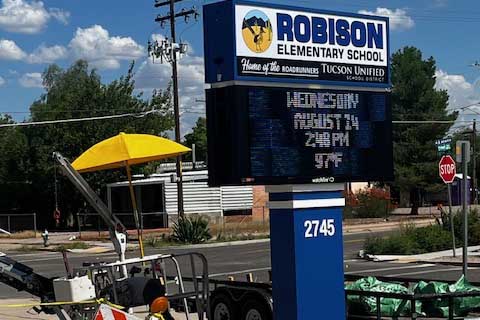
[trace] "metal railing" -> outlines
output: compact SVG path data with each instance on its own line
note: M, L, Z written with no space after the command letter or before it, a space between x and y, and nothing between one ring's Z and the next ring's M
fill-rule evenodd
M454 292L448 293L426 294L407 294L384 292L363 291L357 290L345 290L346 297L351 296L355 296L374 297L376 302L376 312L375 319L379 320L383 319L381 305L381 299L385 298L402 300L402 303L410 302L410 315L411 319L415 319L420 318L417 312L415 303L418 301L448 300L448 320L454 320L455 309L454 300L457 298L476 297L480 297L480 292ZM390 318L396 319L400 317L400 314L393 314ZM348 314L348 318L355 318L356 315Z
M195 252L189 252L178 254L162 254L130 259L121 262L107 263L96 263L92 264L84 263L85 267L74 270L74 273L83 275L88 274L93 281L96 288L101 287L97 292L105 291L104 283L111 287L113 295L110 296L111 302L118 304L122 303L121 295L122 291L118 287L122 280L127 279L119 271L123 269L129 269L130 277L136 277L132 267L136 266L139 274L143 270L144 277L149 277L153 279L159 279L165 287L165 293L174 309L178 309L184 312L186 320L191 320L191 313L196 313L196 318L200 320L211 319L210 314L210 292L208 263L206 257L202 254ZM185 286L189 278L191 281L191 286ZM193 299L194 305L189 305L189 299Z
M0 228L10 233L18 232L23 231L29 230L33 230L36 235L37 231L37 218L36 213L17 213L13 214L0 214Z

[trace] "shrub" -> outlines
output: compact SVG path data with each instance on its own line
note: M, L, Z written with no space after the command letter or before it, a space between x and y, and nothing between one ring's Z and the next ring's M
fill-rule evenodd
M399 234L395 234L385 239L381 237L371 237L366 240L364 247L365 253L370 254L374 254L378 255L385 254L413 254L417 253L413 240L409 238Z
M391 235L385 238L377 237L368 238L365 243L364 249L367 254L393 254L404 255L419 254L429 252L445 250L451 248L451 234L438 225L433 225L426 227L416 228L413 226L405 226L401 228L399 232Z
M355 209L358 205L358 200L356 196L353 192L347 192L344 194L345 200L345 205L343 214L343 218L346 219L350 219L355 218L355 214L354 207Z
M211 239L211 235L207 220L200 216L190 216L188 217L183 217L179 218L177 222L175 222L172 228L172 233L171 240L181 243L188 243L195 244L202 243L210 239Z
M480 245L480 218L477 210L470 210L468 217L468 245ZM464 216L461 210L454 212L453 218L454 230L455 235L458 246L461 246L463 243L463 232L464 228L463 224ZM443 229L450 232L450 220L447 216L443 219Z
M398 233L389 236L385 238L378 237L368 238L364 246L365 252L369 254L405 254L407 255L446 250L452 248L452 241L450 227L450 220L443 216L441 225L434 225L426 227L417 228L412 225L403 226ZM480 218L476 210L470 210L468 218L469 229L468 237L469 245L480 245ZM463 213L457 212L454 216L453 220L456 244L459 248L463 243Z
M221 242L239 241L246 240L250 240L265 239L269 238L269 235L260 233L255 234L249 233L244 233L240 234L236 233L225 233L220 231L216 237L214 241Z
M409 235L416 244L418 249L418 253L432 252L450 249L452 246L451 234L438 225L428 226L429 227L416 228L411 231Z
M391 202L390 194L388 190L381 188L373 187L375 188L366 188L361 190L356 193L348 193L345 195L346 201L346 206L344 212L344 216L347 218L383 218L388 216L393 210L394 206Z

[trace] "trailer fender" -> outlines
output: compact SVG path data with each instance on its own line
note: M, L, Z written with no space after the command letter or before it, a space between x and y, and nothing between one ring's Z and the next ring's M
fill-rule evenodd
M258 301L264 303L265 307L269 310L273 312L273 300L270 292L267 290L259 288L247 287L236 287L224 286L216 289L212 292L211 299L212 311L214 306L216 296L228 297L234 304L237 307L235 311L236 313L241 311L246 303L253 300Z
M240 301L242 306L249 301L253 300L257 301L261 301L266 305L269 310L273 311L273 301L271 293L265 290L254 288L250 288L244 292Z

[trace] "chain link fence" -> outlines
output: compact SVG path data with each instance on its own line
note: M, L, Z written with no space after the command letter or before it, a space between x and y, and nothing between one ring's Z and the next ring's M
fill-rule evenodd
M20 232L29 230L33 230L36 235L37 231L37 217L36 213L19 213L17 214L0 214L0 233L6 233L2 231L10 233Z
M265 206L259 206L246 210L240 210L242 214L237 211L227 212L223 216L219 213L213 214L201 214L208 222L213 234L221 233L224 234L248 234L269 233L269 209ZM143 230L154 229L166 229L172 226L178 219L178 215L168 215L163 212L155 212L153 213L139 213L141 227ZM84 212L76 214L77 222L77 226L79 234L85 231L97 231L100 235L100 232L108 230L102 218L96 213L85 213ZM132 213L119 213L114 215L119 218L126 227L131 230L135 229L135 225L134 218Z
M77 225L79 234L81 235L82 231L94 231L100 232L108 230L102 218L98 213L77 213ZM166 228L168 225L168 217L166 213L162 212L154 212L150 213L139 213L140 225L141 229L151 229ZM133 213L115 213L115 216L124 224L127 229L136 229Z

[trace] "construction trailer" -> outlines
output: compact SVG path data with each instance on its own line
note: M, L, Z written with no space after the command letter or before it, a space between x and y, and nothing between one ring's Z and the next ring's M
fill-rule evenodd
M198 214L211 216L212 218L236 215L251 215L254 201L253 186L208 187L208 170L184 172L183 177L184 207L186 214ZM143 218L144 224L156 228L166 228L172 220L177 219L177 187L174 174L170 173L153 174L149 178L133 180L139 213ZM127 225L134 222L128 220L132 211L131 203L128 193L128 181L107 184L107 202L109 210Z

